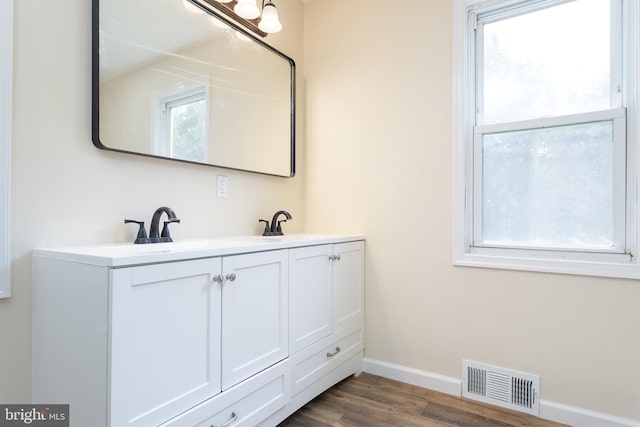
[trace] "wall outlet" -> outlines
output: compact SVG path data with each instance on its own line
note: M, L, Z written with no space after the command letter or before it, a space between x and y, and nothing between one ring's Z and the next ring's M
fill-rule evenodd
M218 175L217 178L217 197L220 198L227 198L228 196L228 177L224 175Z

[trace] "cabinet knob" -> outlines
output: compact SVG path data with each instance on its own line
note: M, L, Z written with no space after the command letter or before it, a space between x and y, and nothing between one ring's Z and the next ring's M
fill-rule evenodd
M341 257L340 255L330 255L329 258L329 260L334 261L338 261L342 258Z
M219 284L222 284L223 280L224 280L222 276L223 275L216 275L213 277L213 281Z
M226 279L232 282L236 280L236 275L235 273L231 273L226 275Z
M339 353L341 352L341 351L340 347L336 347L335 351L333 352L327 352L326 355L327 358L331 358L335 356Z
M238 418L237 414L234 412L231 413L231 418L226 422L219 427L223 427L229 426L232 423L236 421ZM214 427L218 427L212 424L209 426Z

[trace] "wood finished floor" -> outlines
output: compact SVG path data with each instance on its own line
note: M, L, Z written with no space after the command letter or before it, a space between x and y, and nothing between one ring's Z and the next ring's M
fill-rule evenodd
M418 427L512 427L556 427L565 425L544 420L522 413L487 405L414 386L369 374L363 373L358 378L350 377L319 396L281 423L279 427L388 427L393 426Z

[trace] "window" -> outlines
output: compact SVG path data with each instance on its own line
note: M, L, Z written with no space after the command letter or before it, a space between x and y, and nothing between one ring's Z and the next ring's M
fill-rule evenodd
M198 87L159 98L158 113L159 138L155 152L162 156L197 162L207 162L208 156L207 127L208 119L207 92L205 87Z
M12 73L13 29L13 0L0 0L0 298L10 297L10 230L9 226L10 198L11 156L10 152L11 144L11 129L12 117L11 113L12 101Z
M637 265L638 247L637 238L638 224L636 190L638 123L637 100L638 2L623 0L465 0L456 3L456 114L454 258L456 264L604 275L638 276L630 268ZM613 272L612 265L622 266L625 272Z

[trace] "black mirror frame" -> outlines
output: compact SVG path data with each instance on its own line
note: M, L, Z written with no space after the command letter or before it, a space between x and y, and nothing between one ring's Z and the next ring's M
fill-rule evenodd
M192 161L112 148L104 145L100 139L100 96L99 92L100 84L99 74L100 66L99 44L100 14L100 0L92 0L92 121L92 142L97 149L180 162L214 167L286 178L294 177L296 172L296 100L296 68L294 60L261 40L243 28L214 10L197 4L208 13L215 16L235 30L289 62L291 71L291 90L290 132L291 137L290 175L280 175L257 171Z

